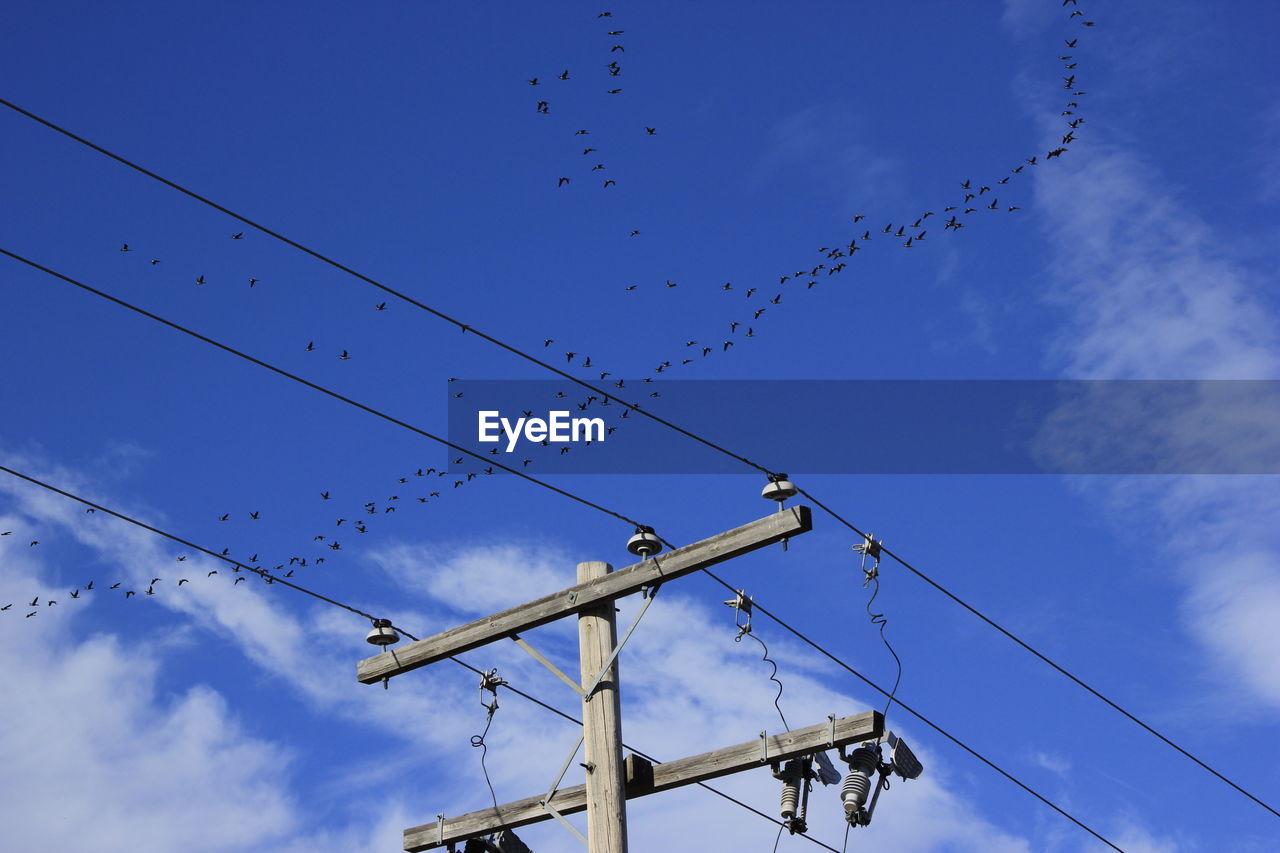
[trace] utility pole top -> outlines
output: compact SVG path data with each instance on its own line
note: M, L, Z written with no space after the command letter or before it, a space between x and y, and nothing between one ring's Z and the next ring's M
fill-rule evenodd
M357 678L361 683L371 684L482 646L582 611L603 602L609 602L803 533L813 529L809 507L800 506L787 509L734 529L577 585L447 631L365 659L358 664Z

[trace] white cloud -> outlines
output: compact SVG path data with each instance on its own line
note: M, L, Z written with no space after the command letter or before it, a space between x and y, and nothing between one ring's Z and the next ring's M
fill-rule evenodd
M6 759L0 782L0 818L8 849L31 851L81 849L87 844L100 851L166 850L221 851L248 849L295 829L295 806L288 794L289 756L269 743L244 734L219 694L198 686L174 698L163 697L158 687L159 661L145 652L126 650L113 636L66 642L67 618L43 615L37 631L26 619L0 621L0 677L11 686L0 699L0 752Z
M1036 194L1054 251L1052 302L1064 311L1064 330L1052 344L1050 356L1072 378L1270 379L1280 377L1280 324L1261 296L1265 284L1241 258L1232 257L1230 244L1177 195L1178 189L1136 153L1106 142L1103 130L1093 130L1058 163L1035 170ZM1206 650L1213 665L1205 676L1242 685L1250 698L1280 709L1280 677L1272 654L1278 635L1260 608L1280 601L1280 537L1275 532L1276 489L1272 477L1167 477L1156 480L1108 480L1101 488L1104 503L1120 526L1138 519L1164 527L1168 551L1186 591L1185 624ZM1169 452L1189 451L1204 435L1172 422L1162 438Z

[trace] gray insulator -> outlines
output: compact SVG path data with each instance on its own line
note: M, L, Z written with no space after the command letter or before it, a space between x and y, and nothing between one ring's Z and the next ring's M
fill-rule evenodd
M850 772L846 777L841 789L841 798L847 816L856 815L866 804L871 788L871 775L875 773L879 764L879 751L873 747L863 746L854 751L849 758Z

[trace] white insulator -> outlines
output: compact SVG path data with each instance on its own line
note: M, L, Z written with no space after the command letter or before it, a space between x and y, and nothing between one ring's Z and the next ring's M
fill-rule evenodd
M798 781L793 777L789 777L784 782L782 790L780 815L785 820L789 820L797 816L799 799L799 788Z
M871 747L863 746L854 751L849 759L850 771L846 777L841 789L841 797L846 815L856 815L866 803L871 789L871 776L877 769L879 762L879 752Z
M400 641L400 637L393 627L391 621L386 619L374 619L373 628L366 636L366 641L371 644L382 647L392 645Z
M761 497L776 501L780 503L798 494L798 489L792 482L788 480L785 474L779 474L777 480L771 480L762 490Z
M643 558L647 558L659 552L662 547L662 543L654 534L651 528L640 528L630 539L627 544L627 548L630 553Z

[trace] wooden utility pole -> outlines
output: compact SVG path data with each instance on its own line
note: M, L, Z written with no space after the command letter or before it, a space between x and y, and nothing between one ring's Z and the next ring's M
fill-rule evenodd
M372 684L502 639L512 639L582 696L583 733L546 794L456 817L405 830L404 850L411 852L455 845L502 830L554 818L587 843L589 853L627 853L626 800L752 768L777 767L777 763L853 743L877 740L883 733L883 717L872 711L795 731L769 736L762 731L758 740L654 766L632 754L623 761L617 655L663 583L811 530L811 512L804 506L788 509L665 554L645 557L641 562L615 572L604 562L580 562L575 586L360 661L356 672L359 682ZM520 633L576 613L579 620L580 679L573 679L522 639ZM640 591L646 598L619 644L614 601ZM558 788L581 745L585 745L586 785ZM589 835L585 837L563 816L586 810Z
M596 691L582 698L586 779L588 850L627 853L625 779L622 751L620 697L618 687L618 664L616 659L610 660L617 641L615 608L611 601L580 612L578 619L582 686L588 690L603 669ZM604 562L584 562L577 565L577 579L580 585L612 573L612 566Z

